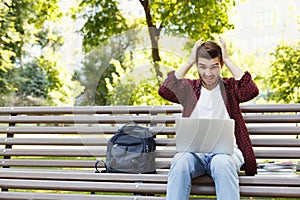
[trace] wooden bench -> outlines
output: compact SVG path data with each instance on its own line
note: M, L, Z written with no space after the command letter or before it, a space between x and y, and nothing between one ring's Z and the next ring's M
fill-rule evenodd
M175 118L181 115L181 106L117 106L113 107L107 106L99 107L0 107L0 152L1 156L0 183L0 199L10 200L25 199L67 199L78 200L109 199L128 200L160 200L165 199L167 176L171 160L175 153L174 130ZM300 104L284 105L273 105L245 105L241 106L247 126L249 130L258 162L267 160L272 161L293 161L298 164L297 169L299 173L300 149L300 141L298 137L300 133ZM157 147L156 154L157 174L116 174L94 173L94 165L96 160L105 158L107 140L111 137L114 132L124 124L131 121L150 127L151 131L156 134L156 141ZM291 197L300 198L300 173L283 175L271 174L260 174L248 177L240 173L240 188L241 196L256 197ZM193 180L192 193L191 199L204 199L206 195L215 195L214 182L208 177L200 177Z

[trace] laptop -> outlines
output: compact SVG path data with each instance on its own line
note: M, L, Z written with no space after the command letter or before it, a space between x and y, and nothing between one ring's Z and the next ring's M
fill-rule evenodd
M233 154L235 140L234 135L234 123L235 123L233 119L222 119L200 118L175 118L176 142L176 148L177 152L185 152L206 153Z

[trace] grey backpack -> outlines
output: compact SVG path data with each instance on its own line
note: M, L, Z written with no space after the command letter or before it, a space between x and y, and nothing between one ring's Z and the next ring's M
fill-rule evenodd
M97 161L95 166L96 168L96 172L99 172L96 165L100 162L104 162L106 170L100 172L115 173L156 173L155 161L155 157L154 152L156 147L154 138L152 134L148 128L138 125L134 123L130 123L125 125L116 132L109 140L107 145L106 160L105 162L101 161Z

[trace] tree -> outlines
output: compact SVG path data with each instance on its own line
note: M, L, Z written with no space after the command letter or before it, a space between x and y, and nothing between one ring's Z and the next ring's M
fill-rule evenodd
M171 0L167 1L155 0L138 0L144 9L145 19L141 22L147 25L151 42L153 63L156 64L161 60L159 53L159 39L162 29L167 33L178 36L186 36L195 40L202 36L207 39L212 38L212 33L222 33L226 28L230 28L234 27L229 22L227 12L231 6L235 4L235 0L205 0L199 1ZM118 7L118 0L108 0L104 1L100 0L81 0L79 4L80 10L87 7L90 9L82 15L86 22L80 31L83 36L83 45L86 51L88 51L93 47L108 39L115 34L123 32L131 27L126 24L127 20L122 14L122 12ZM161 76L157 65L154 65L157 75Z
M70 104L73 99L73 88L75 83L71 81L72 78L65 69L65 66L62 66L59 51L63 43L63 39L60 33L55 27L53 23L58 22L63 15L58 4L60 0L21 0L17 1L9 0L0 1L0 84L1 100L6 99L8 102L1 101L1 105L5 105L15 103L18 105L30 105L30 102L23 101L32 97L37 98L45 99L47 105L55 105ZM20 97L21 101L15 102L17 97Z
M120 75L116 71L116 67L113 61L116 60L120 63L122 67L127 66L131 66L124 63L125 55L130 52L129 47L134 47L135 43L135 39L136 31L134 30L121 35L116 35L112 37L109 41L105 41L101 43L98 47L92 50L85 55L83 62L83 67L81 70L77 70L75 80L79 80L84 87L85 87L84 91L79 98L77 104L82 105L107 105L111 104L111 98L110 100L109 90L107 87L107 83L113 83L113 75Z
M25 97L27 96L40 97L46 98L47 94L47 84L46 75L45 71L41 70L34 62L33 64L29 64L24 68L16 68L16 71L17 69L19 75L16 77L20 80L15 82L18 89L16 93L17 93L18 96Z
M268 100L273 100L279 103L300 103L300 45L300 41L292 45L282 44L283 45L278 45L274 52L272 53L273 59L270 66L270 73L266 79L270 87L269 96Z
M234 0L209 0L197 1L171 0L167 1L155 0L136 0L142 7L146 17L142 19L133 20L125 16L125 11L119 9L117 0L80 0L77 9L72 10L74 19L82 18L86 21L80 31L83 37L83 46L86 53L98 46L105 41L109 41L114 35L123 33L134 27L147 27L150 41L151 41L151 56L155 74L159 82L162 76L162 73L160 64L162 60L160 53L159 43L162 33L179 37L187 37L194 41L202 37L206 39L212 39L214 34L222 33L225 30L233 27L229 22L227 12L235 2ZM102 90L108 90L104 88Z
M0 4L0 44L1 42L0 51L0 69L5 72L7 69L11 69L15 64L21 60L25 50L24 47L29 44L40 43L40 45L45 45L45 42L49 41L50 38L46 35L41 34L44 30L42 28L47 20L54 21L59 20L62 15L59 8L58 4L58 0L23 0L17 1L7 0L3 0Z

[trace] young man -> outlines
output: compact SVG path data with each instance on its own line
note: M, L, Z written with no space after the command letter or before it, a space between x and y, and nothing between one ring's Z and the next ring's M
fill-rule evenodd
M242 164L247 175L254 175L257 171L256 161L247 129L240 110L239 103L248 101L257 96L259 92L257 87L253 81L249 72L244 72L232 62L228 55L227 49L224 40L220 37L220 41L222 48L214 42L210 41L203 43L203 39L196 42L193 48L188 62L177 70L169 73L166 79L159 89L159 94L164 98L172 102L181 104L183 107L183 117L231 118L235 120L235 139L236 143L233 155L206 153L177 153L173 158L168 179L167 196L167 200L188 200L190 194L192 178L204 175L210 175L215 182L216 194L218 200L240 200L238 174ZM183 78L186 74L195 63L197 67L200 79L194 80ZM234 78L222 78L220 74L224 64L227 66Z

